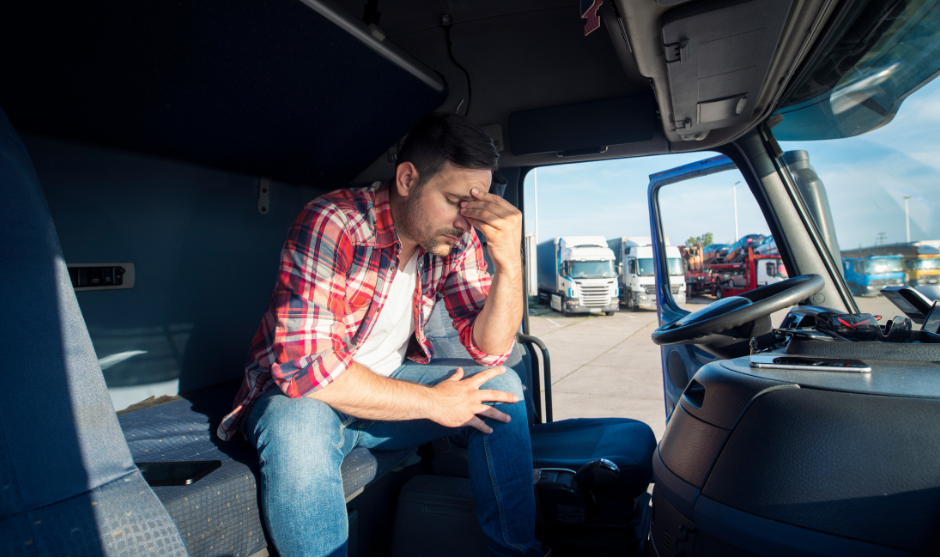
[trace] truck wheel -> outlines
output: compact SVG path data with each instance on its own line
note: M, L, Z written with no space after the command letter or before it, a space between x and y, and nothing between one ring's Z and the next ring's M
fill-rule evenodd
M640 309L639 302L637 297L634 293L631 298L631 306L633 311L639 311Z
M613 311L607 311L609 312L605 312L605 315L609 317L614 315L616 313Z
M722 289L719 285L715 290L715 295L717 299L722 299L723 297L723 291Z

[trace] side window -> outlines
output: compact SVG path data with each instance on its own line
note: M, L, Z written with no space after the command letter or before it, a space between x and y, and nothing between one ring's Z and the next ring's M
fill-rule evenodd
M583 417L585 405L598 417L632 417L651 425L658 439L665 429L662 398L663 385L661 348L653 343L650 334L658 326L654 257L649 226L648 190L651 175L719 155L714 153L691 153L547 166L530 171L525 178L524 207L529 303L529 333L543 341L551 352L553 420ZM697 270L684 254L689 238L698 238L697 252L712 243L734 244L732 185L742 179L736 170L688 186L672 185L663 190L669 240L667 255L672 297L692 311L714 301L714 296L699 294L686 303L685 279L690 270ZM739 237L752 233L769 234L755 202L742 182L736 186L738 198ZM726 286L735 286L734 275L726 272L724 278ZM568 263L568 275L557 274ZM702 244L709 232L715 240ZM703 220L700 207L709 212Z
M690 178L663 186L658 193L664 234L680 251L682 268L677 267L677 275L669 275L675 301L680 307L693 310L716 299L737 295L767 284L781 281L785 270L768 226L758 205L740 172L726 156L713 156L687 166ZM686 172L681 167L662 171L666 173L681 176ZM777 325L787 312L783 309L771 318ZM716 171L705 175L698 173L702 168ZM676 292L686 292L683 298Z

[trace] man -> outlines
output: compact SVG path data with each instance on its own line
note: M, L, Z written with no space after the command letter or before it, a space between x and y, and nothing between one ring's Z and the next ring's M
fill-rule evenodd
M505 200L488 191L499 156L486 132L468 120L452 114L429 114L415 124L400 152L394 178L381 186L334 191L309 203L294 222L283 249L277 284L246 361L246 377L231 414L224 419L218 435L227 440L240 428L258 450L262 474L262 498L268 530L281 556L345 555L348 527L340 469L344 457L357 446L386 451L408 449L440 437L461 433L468 436L470 478L482 529L489 539L490 552L499 555L543 555L535 536L531 451L522 386L516 373L503 374L522 316L521 213ZM423 329L438 297L442 299L472 360L461 369L435 364ZM490 277L474 227L485 233L494 270Z

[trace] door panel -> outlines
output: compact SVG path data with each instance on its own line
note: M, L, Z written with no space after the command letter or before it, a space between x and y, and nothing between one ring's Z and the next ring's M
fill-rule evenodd
M748 266L730 271L728 267L712 269L709 265L726 265L750 258L748 248L754 249L771 233L755 200L734 163L727 156L718 156L651 175L648 192L654 241L657 302L660 325L676 320L695 310L715 301L713 285L744 290L754 288L758 280L743 272ZM674 344L661 347L665 405L668 418L689 381L702 366L717 358L693 345ZM664 243L667 239L682 249L687 285L695 287L683 307L678 306L672 296L666 266ZM720 244L728 245L727 257L720 256L725 253L713 246ZM692 277L697 275L706 280L695 283ZM705 260L706 247L712 247Z

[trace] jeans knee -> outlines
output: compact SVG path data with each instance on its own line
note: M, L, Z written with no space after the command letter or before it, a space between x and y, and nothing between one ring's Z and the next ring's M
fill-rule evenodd
M481 389L496 390L513 394L517 396L521 403L524 398L524 387L518 373L514 370L507 367L505 372L482 385Z
M293 399L282 394L262 397L255 405L260 410L251 410L246 427L259 453L259 457L264 464L274 462L299 468L303 462L304 470L312 469L316 470L321 462L329 463L334 451L339 451L343 443L343 427L341 419L335 411L323 402L314 399L302 398Z

